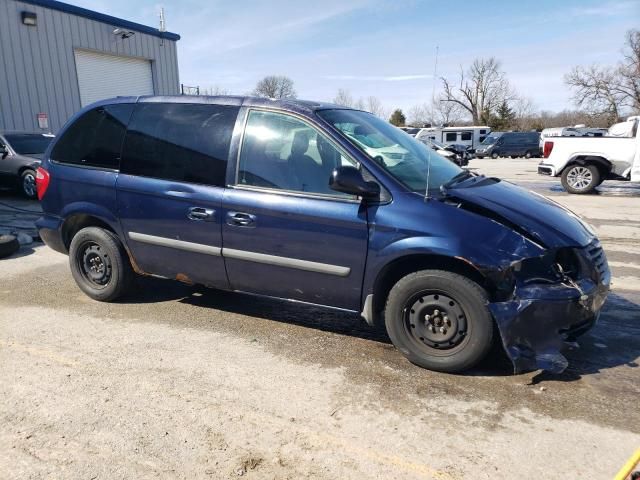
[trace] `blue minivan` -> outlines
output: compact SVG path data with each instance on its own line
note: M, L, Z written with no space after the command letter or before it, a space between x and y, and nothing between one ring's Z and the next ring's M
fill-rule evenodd
M72 117L49 148L37 173L37 189L44 213L37 223L41 237L49 247L69 255L71 272L80 289L95 300L110 301L133 293L129 287L135 275L153 275L223 290L238 291L360 313L368 324L384 324L392 342L412 363L434 370L457 372L475 366L498 340L518 371L541 368L561 372L567 365L562 346L594 326L609 289L610 275L604 252L589 225L556 203L500 179L471 174L442 157L406 133L369 113L334 105L293 100L277 100L242 97L118 97L91 105ZM362 135L384 148L363 148Z

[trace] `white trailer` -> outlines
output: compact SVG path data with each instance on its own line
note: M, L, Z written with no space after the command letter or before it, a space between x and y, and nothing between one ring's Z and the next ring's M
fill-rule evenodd
M491 131L490 127L486 126L468 126L464 127L434 127L422 128L416 135L416 139L433 140L448 145L452 145L456 144L474 148L477 148Z

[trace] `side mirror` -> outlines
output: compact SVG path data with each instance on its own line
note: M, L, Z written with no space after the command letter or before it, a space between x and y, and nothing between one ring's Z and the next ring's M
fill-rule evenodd
M335 169L332 173L329 182L330 188L336 191L353 195L359 196L365 199L371 199L378 198L380 194L380 187L376 182L364 180L363 176L359 170L352 166L343 166Z
M5 144L0 144L0 157L1 159L5 159L8 155L9 153L8 149Z

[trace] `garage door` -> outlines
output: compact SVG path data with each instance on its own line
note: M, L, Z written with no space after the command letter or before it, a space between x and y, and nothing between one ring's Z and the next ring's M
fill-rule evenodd
M110 55L82 50L75 50L75 59L80 93L81 105L85 106L99 100L117 96L153 95L154 91L150 61L137 58Z

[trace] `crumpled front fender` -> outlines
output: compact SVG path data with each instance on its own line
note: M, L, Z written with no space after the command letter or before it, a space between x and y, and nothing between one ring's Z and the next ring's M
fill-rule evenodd
M598 284L588 278L572 284L566 283L537 283L524 286L517 286L512 297L507 301L489 303L489 308L495 319L500 333L503 345L514 366L514 373L541 369L559 374L567 368L568 362L562 353L568 341L575 335L583 333L594 325L608 293L608 285Z

